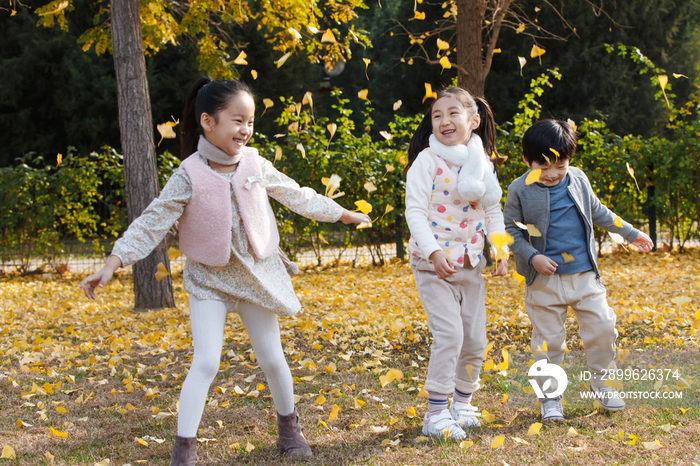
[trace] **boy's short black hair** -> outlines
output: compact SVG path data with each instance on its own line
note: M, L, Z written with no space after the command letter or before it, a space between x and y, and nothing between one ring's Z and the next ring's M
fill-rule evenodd
M532 125L525 133L523 137L522 144L523 154L528 163L536 162L541 165L547 165L556 161L571 160L575 152L577 144L577 135L575 130L570 126L568 122L560 120L547 119L549 120L542 120Z

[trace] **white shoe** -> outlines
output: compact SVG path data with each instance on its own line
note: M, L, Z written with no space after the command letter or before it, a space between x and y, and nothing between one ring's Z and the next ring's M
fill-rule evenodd
M625 403L616 389L606 386L598 389L592 386L589 388L596 395L596 399L600 402L602 408L606 410L614 412L623 410L625 407Z
M430 416L426 413L422 430L423 434L428 436L446 440L448 438L452 438L458 440L464 439L468 436L459 425L452 417L448 409L444 409L439 415Z
M559 422L564 420L563 407L562 408L561 396L556 398L540 400L541 408L541 417L543 422Z
M453 401L450 406L449 410L453 419L464 429L476 427L480 427L480 423L477 418L481 416L477 408L468 403L457 402Z

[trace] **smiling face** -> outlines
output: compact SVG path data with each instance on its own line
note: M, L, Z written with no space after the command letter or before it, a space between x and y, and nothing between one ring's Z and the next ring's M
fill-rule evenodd
M443 144L448 146L452 146L460 144L467 144L473 130L479 127L480 121L480 117L478 113L471 115L468 110L461 102L451 95L447 95L437 100L433 105L431 114L432 120L432 131L438 141Z
M229 155L234 156L238 154L248 141L253 133L255 106L252 96L246 92L238 92L232 97L224 108L213 116L202 112L200 122L204 135L208 141Z
M540 183L548 187L553 187L560 183L567 175L569 166L569 159L559 160L551 164L541 164L534 161L530 163L523 156L523 159L529 168L534 169L532 170L540 169L541 171L539 179L539 183Z

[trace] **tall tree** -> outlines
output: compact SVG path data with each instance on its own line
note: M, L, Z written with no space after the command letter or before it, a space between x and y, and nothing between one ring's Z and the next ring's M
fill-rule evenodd
M444 69L455 68L458 72L458 84L474 95L484 96L484 85L491 68L494 55L500 51L496 46L503 26L514 28L517 33L529 36L534 40L536 45L538 40L553 39L563 40L576 33L576 29L567 21L563 13L564 1L558 9L546 0L547 13L557 17L561 26L561 32L543 28L539 22L539 16L543 9L540 5L530 6L526 0L449 0L441 3L423 2L422 11L414 4L415 11L411 21L418 23L427 19L428 26L413 26L397 20L397 26L409 37L410 46L404 55L404 59L422 59L431 64L440 65ZM602 1L586 0L598 14L608 15L602 8ZM532 49L531 56L536 57L545 50L539 47Z
M354 8L365 8L361 0L331 0L324 2L297 0L270 0L250 2L206 0L187 5L160 0L142 4L137 0L113 0L94 17L96 26L85 32L80 39L86 52L94 44L97 54L113 51L118 90L119 117L124 161L128 216L130 224L158 194L152 120L145 69L144 53L155 53L168 43L175 44L179 38L189 38L196 41L199 49L200 68L216 77L238 77L233 64L247 64L243 44L235 44L221 26L225 23L244 23L254 20L268 31L267 37L274 49L284 53L276 62L279 68L294 51L305 51L312 61L338 61L350 58L350 43L369 43L364 33L350 26L344 34L336 28L327 28L321 38L317 37L322 23L341 25L349 23L355 16ZM174 305L172 285L169 279L157 282L154 277L157 263L162 262L169 268L164 250L157 250L134 268L135 309L157 309ZM57 24L63 29L68 29L65 13L74 9L73 0L54 0L36 11L40 18L39 24L48 27ZM236 58L230 61L229 48L239 52Z

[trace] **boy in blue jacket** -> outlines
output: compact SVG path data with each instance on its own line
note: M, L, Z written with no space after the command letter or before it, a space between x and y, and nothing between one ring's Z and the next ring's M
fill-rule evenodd
M621 411L626 405L615 389L605 385L600 376L615 363L616 315L607 303L605 289L600 280L593 229L594 225L618 234L644 252L650 251L654 245L648 236L620 218L601 203L593 191L587 177L580 169L569 166L577 145L576 132L567 122L558 120L543 120L530 127L523 136L523 159L530 171L541 170L538 181L527 184L526 179L529 172L513 181L509 188L504 210L506 229L514 239L512 247L518 273L524 276L526 281L525 302L526 310L533 327L531 347L536 359L547 359L550 364L562 364L565 350L567 308L571 307L579 324L579 332L584 348L591 379L590 389L603 408L610 411ZM540 399L542 421L560 421L564 419L561 401L559 397ZM532 224L542 235L533 237L523 228ZM537 351L546 343L547 352ZM551 387L556 393L556 380Z

